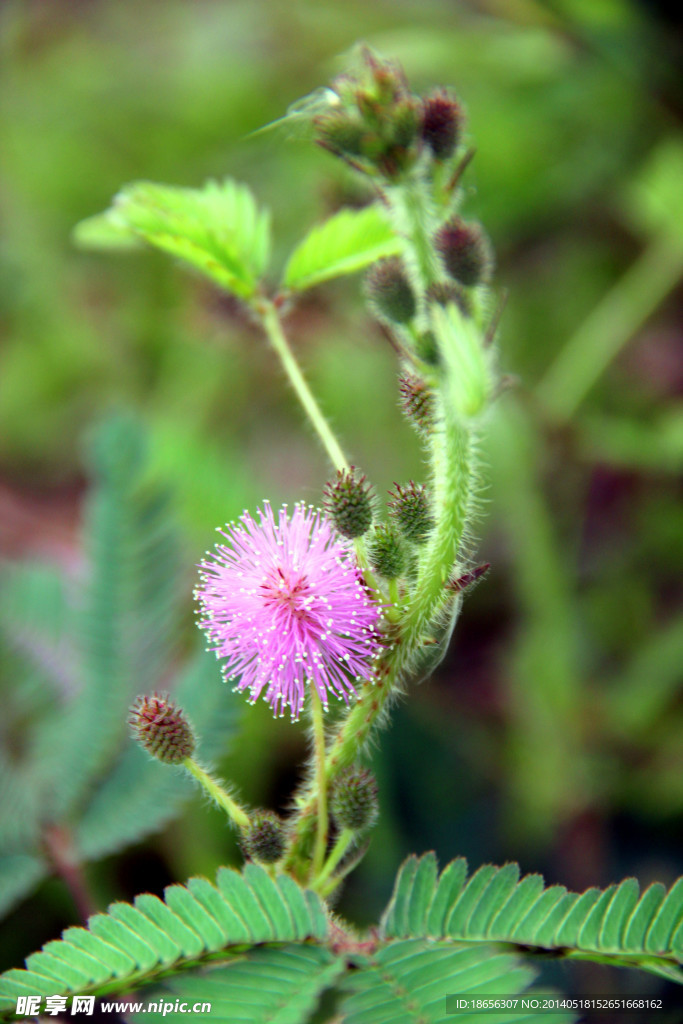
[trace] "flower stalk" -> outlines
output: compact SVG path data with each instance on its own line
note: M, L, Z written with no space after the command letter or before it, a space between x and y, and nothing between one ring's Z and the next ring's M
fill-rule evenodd
M316 878L320 874L326 853L328 833L327 786L325 770L325 735L323 711L323 706L315 686L310 686L311 700L310 707L313 730L314 748L315 781L317 797L317 824L315 844L311 868L312 878Z
M318 436L334 467L339 471L348 471L350 467L338 441L326 420L302 372L285 335L277 308L273 302L261 298L253 307L273 349L277 355L286 374L310 422Z
M215 779L192 758L187 758L182 763L183 767L187 770L202 787L212 800L225 811L232 823L242 831L248 830L250 823L250 819L248 814L216 779Z

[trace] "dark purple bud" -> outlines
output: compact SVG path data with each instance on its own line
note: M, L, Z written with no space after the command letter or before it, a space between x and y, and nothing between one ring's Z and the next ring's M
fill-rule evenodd
M490 244L479 225L467 223L456 217L443 225L435 235L434 245L442 257L445 268L450 276L465 286L474 286L489 279L492 270L493 262Z
M445 92L441 90L424 99L422 113L421 135L424 142L428 145L436 159L445 160L452 156L456 150L460 140L463 116L459 104Z

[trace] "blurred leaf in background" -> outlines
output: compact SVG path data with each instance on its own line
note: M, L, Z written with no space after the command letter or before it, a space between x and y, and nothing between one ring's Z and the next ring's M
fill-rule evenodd
M171 686L202 736L200 757L210 759L224 753L235 724L236 709L228 703L213 657L199 650L178 657L187 590L181 557L182 547L168 496L146 481L145 432L133 416L120 414L100 424L92 439L89 463L92 488L84 507L84 562L70 579L55 567L33 562L3 562L0 578L0 630L2 637L3 716L0 752L0 913L5 913L51 873L65 882L79 914L84 917L96 909L83 868L86 862L106 856L161 830L180 810L193 788L189 779L150 759L127 735L127 712L136 694Z

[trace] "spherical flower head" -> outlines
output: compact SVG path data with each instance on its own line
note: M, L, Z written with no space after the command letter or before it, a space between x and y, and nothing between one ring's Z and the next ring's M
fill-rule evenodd
M218 658L226 659L223 669L224 678L235 682L236 691L248 691L252 704L262 695L276 714L283 715L286 707L296 721L303 707L307 683L313 686L325 708L331 693L347 702L357 692L353 683L373 678L373 664L381 649L377 626L382 611L365 584L351 549L336 532L331 522L320 512L298 503L290 517L286 505L276 515L266 501L256 520L246 511L238 524L230 524L222 533L226 540L200 566L202 580L196 591L201 613L200 624Z

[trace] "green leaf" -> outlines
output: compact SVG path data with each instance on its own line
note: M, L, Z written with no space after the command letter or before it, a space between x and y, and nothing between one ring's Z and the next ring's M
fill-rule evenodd
M143 1014L133 1014L132 1019L142 1024L186 1020L187 1014L182 1012L164 1012L163 1003L172 1008L177 1001L191 1005L206 1003L211 1004L210 1021L220 1024L302 1024L316 1008L321 993L335 982L345 969L344 961L327 950L310 946L286 945L278 949L256 949L249 951L228 966L207 971L195 971L170 980L167 992L152 993L151 998L159 1001L159 1012L146 1010Z
M136 235L117 209L113 208L85 219L76 225L72 233L72 239L78 248L90 250L117 251L115 250L127 251L141 248L143 243Z
M105 421L98 429L91 444L91 469L96 481L86 505L84 543L89 566L79 611L78 636L81 645L80 692L67 708L64 717L55 724L54 782L49 811L52 818L69 814L83 804L94 784L112 765L127 736L127 710L135 694L155 688L173 661L178 633L181 593L177 583L180 567L180 544L167 495L145 483L146 462L145 437L142 426L133 415L119 414ZM69 735L68 757L63 754L63 736Z
M359 965L360 969L351 974L342 985L349 993L342 1003L344 1024L447 1024L454 1020L475 1024L482 1014L459 1014L447 1008L447 998L459 995L499 995L514 996L526 988L535 974L530 967L520 964L518 958L489 945L455 947L452 943L441 941L411 940L392 942ZM523 1013L502 1012L483 1015L492 1024L515 1024L537 1018ZM570 1022L571 1016L562 1012L543 1016L543 1021Z
M331 217L324 223L313 228L291 254L285 270L283 284L286 289L301 291L336 277L357 272L382 258L397 254L401 251L401 240L395 235L381 207L376 204L360 210L343 209Z
M518 880L519 868L511 863L500 869L488 864L475 872L464 886L464 861L454 861L437 878L432 853L420 859L408 858L398 874L392 898L384 915L380 933L386 940L406 938L408 922L414 925L410 937L417 939L441 940L449 937L456 942L497 942L560 952L564 956L639 967L683 984L683 877L667 892L657 883L640 896L637 880L630 878L603 891L591 888L582 894L568 893L562 885L544 889L542 878L534 874Z
M113 232L145 242L183 260L238 297L247 299L252 296L268 261L270 246L269 215L258 208L250 189L229 179L209 181L200 189L183 188L141 181L127 186L115 197L113 209L100 217L84 222L77 230L77 238L81 243L90 237Z
M327 918L319 897L311 892L304 893L290 878L286 885L276 885L262 868L250 864L243 874L230 869L220 869L217 888L205 879L191 879L186 886L174 885L166 889L164 902L149 894L138 895L133 906L123 903L112 904L107 912L92 916L87 929L78 927L66 929L61 940L48 943L42 952L27 958L27 970L11 970L0 976L0 1013L12 1012L17 995L33 992L49 995L104 994L152 984L168 973L187 969L187 963L210 958L212 966L223 959L232 964L225 979L237 977L236 961L244 962L244 947L266 942L289 943L297 939L323 941L328 938ZM311 1003L328 980L338 974L342 966L333 955L315 947L294 947L278 962L285 977L288 973L288 963L301 988L302 1006ZM297 1019L283 1015L282 1022ZM209 977L214 980L218 972L212 971ZM261 977L268 978L267 967Z

